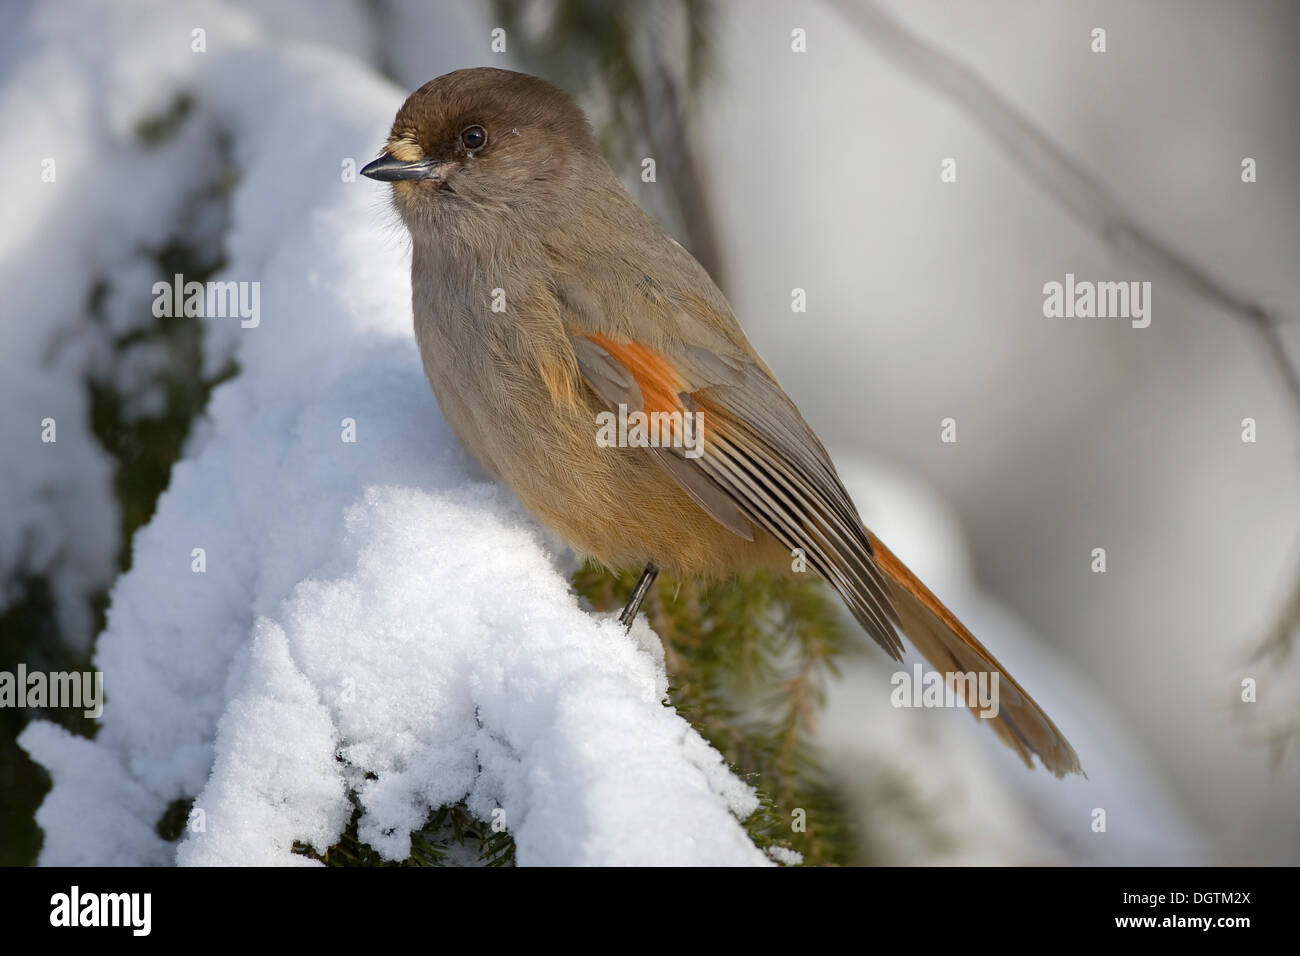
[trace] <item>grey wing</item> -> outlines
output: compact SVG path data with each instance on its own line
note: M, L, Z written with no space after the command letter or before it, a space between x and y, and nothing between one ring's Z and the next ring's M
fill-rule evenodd
M675 395L682 410L704 412L703 455L689 459L671 449L652 449L673 478L716 520L739 535L748 518L790 549L803 551L810 565L834 587L866 630L895 659L901 658L902 646L896 631L899 624L884 576L877 565L866 532L823 447L782 389L758 363L742 356L689 346L670 356L636 345L580 333L571 336L580 371L594 392L612 406L623 402L631 409L642 409L644 393Z

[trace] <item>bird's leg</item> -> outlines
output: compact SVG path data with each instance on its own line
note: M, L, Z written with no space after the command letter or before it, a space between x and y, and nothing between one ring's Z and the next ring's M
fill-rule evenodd
M653 562L648 562L627 604L619 616L619 622L629 631L642 604L658 574L659 570Z

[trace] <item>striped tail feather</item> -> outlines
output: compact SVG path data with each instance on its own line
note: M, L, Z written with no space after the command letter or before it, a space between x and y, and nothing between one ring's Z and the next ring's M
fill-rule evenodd
M998 711L997 717L983 718L1006 744L1018 753L1028 766L1033 767L1031 755L1036 754L1046 768L1059 778L1069 773L1083 773L1074 749L1044 711L989 652L905 565L873 534L867 531L876 563L888 580L890 594L904 634L936 671L944 672L998 673ZM978 713L978 702L973 702L972 711Z

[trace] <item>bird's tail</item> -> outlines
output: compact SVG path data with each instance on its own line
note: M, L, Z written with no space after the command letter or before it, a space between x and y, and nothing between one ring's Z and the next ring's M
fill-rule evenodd
M1036 754L1047 769L1060 778L1069 773L1083 773L1074 749L1048 716L999 663L961 623L880 540L867 531L876 563L887 579L889 592L904 634L937 672L998 674L998 716L979 719L992 724L993 731L1032 768L1031 754ZM973 712L980 713L979 701L970 701Z

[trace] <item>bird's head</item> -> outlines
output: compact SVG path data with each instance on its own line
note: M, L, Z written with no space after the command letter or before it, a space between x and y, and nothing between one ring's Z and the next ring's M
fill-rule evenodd
M598 155L591 129L581 109L564 90L534 76L499 69L477 68L456 71L432 80L410 95L398 112L382 155L360 171L369 178L392 183L395 206L407 224L475 208L509 209L561 195L567 182L580 173L581 160Z

